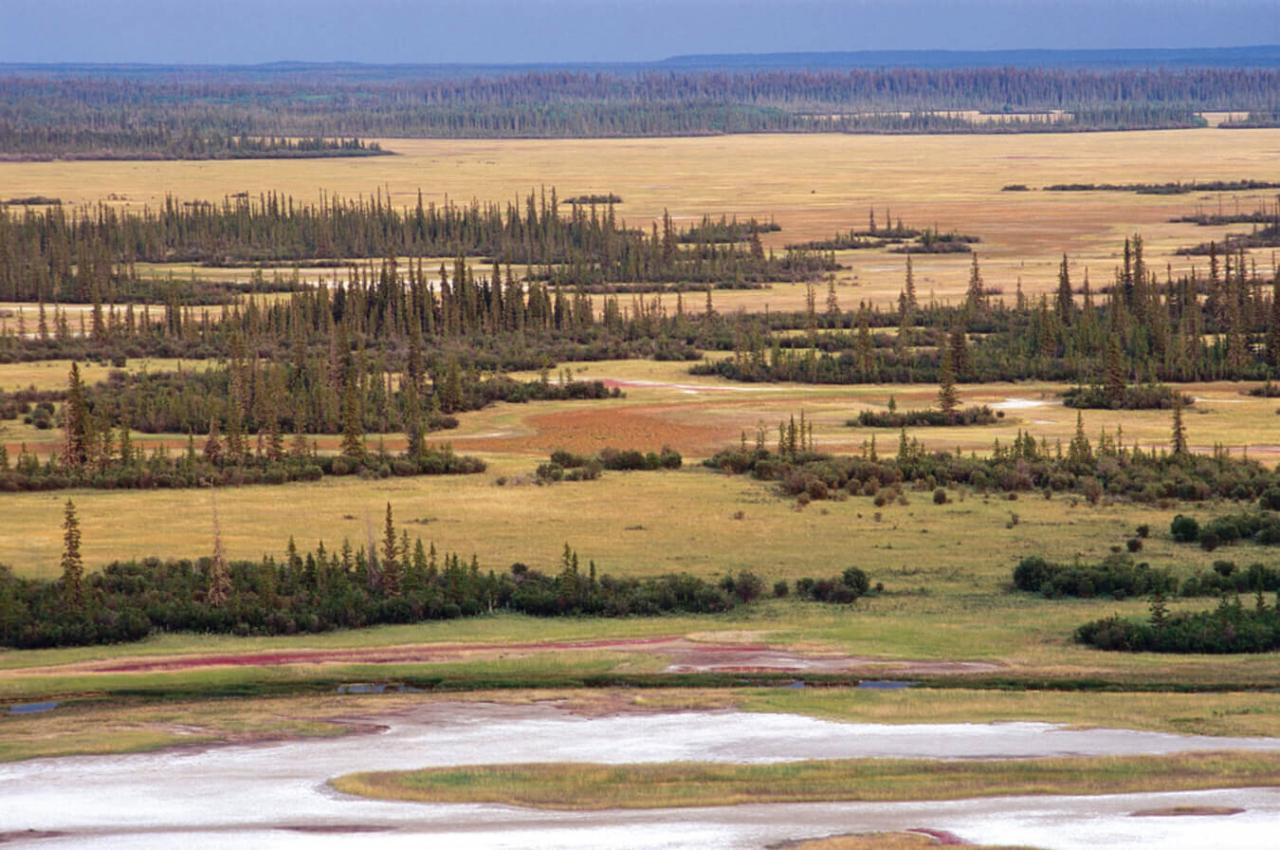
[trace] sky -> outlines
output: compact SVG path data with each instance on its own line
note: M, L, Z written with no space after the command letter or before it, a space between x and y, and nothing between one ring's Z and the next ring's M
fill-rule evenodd
M1029 48L1210 47L1280 44L1280 0L0 0L0 63L99 62L177 64L252 64L276 61L346 61L370 63L452 63L479 64L650 61L681 54L924 49L980 50Z

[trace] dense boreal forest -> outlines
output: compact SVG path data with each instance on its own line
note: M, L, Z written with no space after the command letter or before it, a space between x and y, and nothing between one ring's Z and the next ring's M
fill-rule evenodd
M1205 126L1196 110L1258 111L1263 124L1275 111L1280 71L1236 68L1095 70L1009 67L1005 68L836 70L652 71L636 74L559 70L498 74L383 78L304 73L261 79L210 70L199 77L151 75L145 78L12 76L0 80L0 154L53 156L115 147L152 155L218 147L216 139L422 137L455 138L668 136L755 132L970 133L1057 132ZM976 121L955 111L997 112L1006 120Z

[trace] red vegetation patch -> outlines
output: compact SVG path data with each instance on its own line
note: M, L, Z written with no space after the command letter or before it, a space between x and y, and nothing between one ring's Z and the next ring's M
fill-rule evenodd
M483 437L459 440L454 444L459 450L531 453L564 449L582 454L593 454L607 447L648 451L668 446L684 454L699 456L712 453L739 436L739 432L730 426L697 425L674 421L668 415L677 411L688 413L689 406L667 405L638 407L602 407L535 415L525 418L524 424L535 431L533 435L518 437Z

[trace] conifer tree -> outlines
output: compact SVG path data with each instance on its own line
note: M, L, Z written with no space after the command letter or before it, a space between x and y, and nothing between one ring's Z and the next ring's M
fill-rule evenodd
M401 562L399 556L406 553L401 553L393 519L392 509L388 501L386 509L382 550L382 584L383 590L387 597L392 598L398 597L401 592Z
M910 314L914 314L919 308L914 280L913 268L911 255L907 254L906 262L905 283L902 300L900 307Z
M215 418L210 421L209 433L203 448L203 453L206 460L211 464L215 466L219 465L223 457L223 449L219 434L217 419Z
M1105 365L1104 384L1104 394L1107 401L1113 408L1119 408L1123 405L1127 384L1127 374L1117 333L1113 333L1108 335Z
M69 373L67 398L64 408L64 430L65 436L63 456L64 463L73 468L83 467L88 460L90 444L90 428L89 415L84 396L84 388L77 362L73 362Z
M1182 394L1179 390L1174 392L1173 420L1171 446L1172 452L1175 456L1185 456L1188 452L1187 437L1183 419L1183 407Z
M1059 282L1056 299L1056 311L1059 320L1064 327L1071 325L1074 309L1074 303L1070 280L1068 259L1064 253L1059 272Z
M366 453L364 441L364 433L359 402L356 393L356 380L353 375L348 381L344 394L342 415L343 431L340 451L343 456L354 459L363 459Z
M955 373L953 363L953 357L950 347L944 345L939 373L939 388L938 397L940 410L949 416L953 415L959 405L959 401L955 383Z
M985 289L979 266L978 256L976 251L973 255L968 286L967 290L965 307L966 313L971 315L981 311L985 305L986 301Z
M418 391L414 382L411 380L406 382L404 393L405 397L405 431L407 439L407 453L410 458L416 459L421 457L425 450L425 438L422 420L422 414Z
M1273 283L1270 319L1266 335L1265 347L1267 363L1274 368L1280 366L1280 272L1277 272Z
M79 613L84 610L83 563L81 553L81 533L74 503L68 498L64 510L64 550L61 562L61 573L60 586L63 603L68 611Z
M1078 467L1091 465L1093 460L1092 449L1084 430L1082 413L1077 410L1077 420L1075 434L1068 448L1068 459L1070 463Z
M871 382L875 380L876 366L876 360L873 341L870 330L868 309L864 305L860 311L856 346L857 361L861 379L865 382Z
M209 565L207 576L206 602L213 607L221 607L227 600L231 591L231 582L228 563L225 554L215 499L211 504L214 536L212 556Z

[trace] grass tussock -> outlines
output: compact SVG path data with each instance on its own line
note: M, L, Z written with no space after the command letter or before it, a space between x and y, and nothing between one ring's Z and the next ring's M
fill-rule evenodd
M617 808L657 808L834 801L880 802L1042 794L1092 795L1280 785L1280 754L1218 752L1152 757L1065 758L980 762L909 759L859 759L812 761L764 765L723 765L686 762L616 766L562 763L429 769L417 771L360 773L336 778L331 784L341 792L382 799L439 803L495 803L553 810L599 810Z

